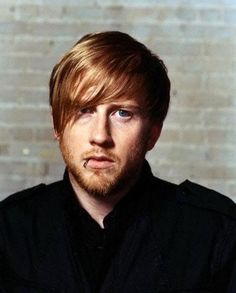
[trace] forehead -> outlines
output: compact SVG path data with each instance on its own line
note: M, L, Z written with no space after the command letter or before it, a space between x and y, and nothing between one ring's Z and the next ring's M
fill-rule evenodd
M145 100L143 96L136 95L132 96L124 95L122 96L117 98L113 98L109 99L108 103L113 104L118 104L129 105L133 105L140 106L140 107L144 105Z
M69 95L71 100L82 106L86 106L93 105L103 102L120 100L129 98L138 99L141 103L141 97L147 96L147 88L144 75L140 73L134 73L122 71L123 72L115 71L110 71L105 68L90 67L83 72L83 74L76 75L74 80L72 80L72 90Z
M141 99L142 98L136 97L124 97L124 96L118 99L112 99L108 101L97 103L99 104L93 105L96 106L104 106L111 109L114 108L125 108L131 111L137 111L144 114L145 110L145 105Z
M125 90L118 92L120 91L112 91L110 92L105 89L104 90L99 87L100 86L94 86L94 85L89 87L86 91L81 94L81 93L78 88L76 90L73 95L72 102L75 106L80 107L86 107L95 106L101 104L115 103L120 104L132 104L141 106L145 106L146 100L146 96L145 92L141 90L138 92L130 92L128 88L126 93L126 91Z

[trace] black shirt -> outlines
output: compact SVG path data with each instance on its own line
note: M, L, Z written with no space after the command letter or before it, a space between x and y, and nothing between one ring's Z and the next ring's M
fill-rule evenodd
M81 223L83 216L78 216L78 221L73 215L73 208L78 207L78 203L70 205L68 201L74 199L72 190L68 181L61 181L48 185L41 185L22 191L7 198L0 205L0 292L22 292L27 293L38 292L63 292L72 293L83 292L87 293L91 292L90 287L97 288L102 284L99 291L104 293L173 292L193 292L236 293L236 206L232 201L213 191L188 181L177 186L154 177L146 169L136 186L115 208L111 214L115 213L114 227L124 220L124 229L118 229L111 233L112 239L122 230L120 243L112 242L109 248L114 244L115 251L108 259L107 269L101 260L102 272L102 277L98 277L98 282L94 283L97 276L90 268L91 263L95 262L94 255L90 253L90 259L86 256L83 242L87 243L83 236L86 226L79 228L76 223ZM67 207L65 220L65 201ZM69 243L74 246L73 252ZM130 204L124 203L130 199ZM76 274L76 259L78 273Z
M87 280L92 292L97 292L101 286L111 263L114 255L118 250L126 230L138 206L138 201L139 187L137 186L130 191L104 219L104 229L102 229L96 221L81 207L69 181L68 173L66 171L64 178L67 182L68 194L66 205L66 213L67 225L75 262L78 270L82 270Z

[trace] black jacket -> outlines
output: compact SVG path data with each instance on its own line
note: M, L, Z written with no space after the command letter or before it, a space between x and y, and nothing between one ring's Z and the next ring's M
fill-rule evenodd
M153 177L149 170L141 184L139 199L140 203L126 232L120 248L113 259L100 292L104 293L163 292L219 292L236 293L236 211L235 204L229 199L213 191L187 181L178 186ZM71 246L65 226L64 204L66 196L64 180L47 186L42 185L20 192L9 197L0 203L0 293L34 293L63 292L74 293L83 292L90 293L89 287L82 269L76 267Z

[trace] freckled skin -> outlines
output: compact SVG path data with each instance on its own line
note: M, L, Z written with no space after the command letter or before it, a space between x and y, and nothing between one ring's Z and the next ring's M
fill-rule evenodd
M113 103L111 102L97 105L91 108L81 109L75 122L67 124L62 135L59 139L60 146L63 157L70 173L82 189L96 197L108 195L115 192L115 190L124 188L131 184L138 176L147 151L153 147L160 133L160 127L151 123L149 119L142 114L142 110L135 99L123 99L120 103Z

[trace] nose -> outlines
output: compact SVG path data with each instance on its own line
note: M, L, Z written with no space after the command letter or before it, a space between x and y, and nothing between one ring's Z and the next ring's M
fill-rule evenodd
M93 122L92 128L90 134L90 143L93 145L98 145L104 147L109 147L113 145L113 139L112 139L110 126L109 119L105 114L100 113L100 115L97 113L96 117Z

